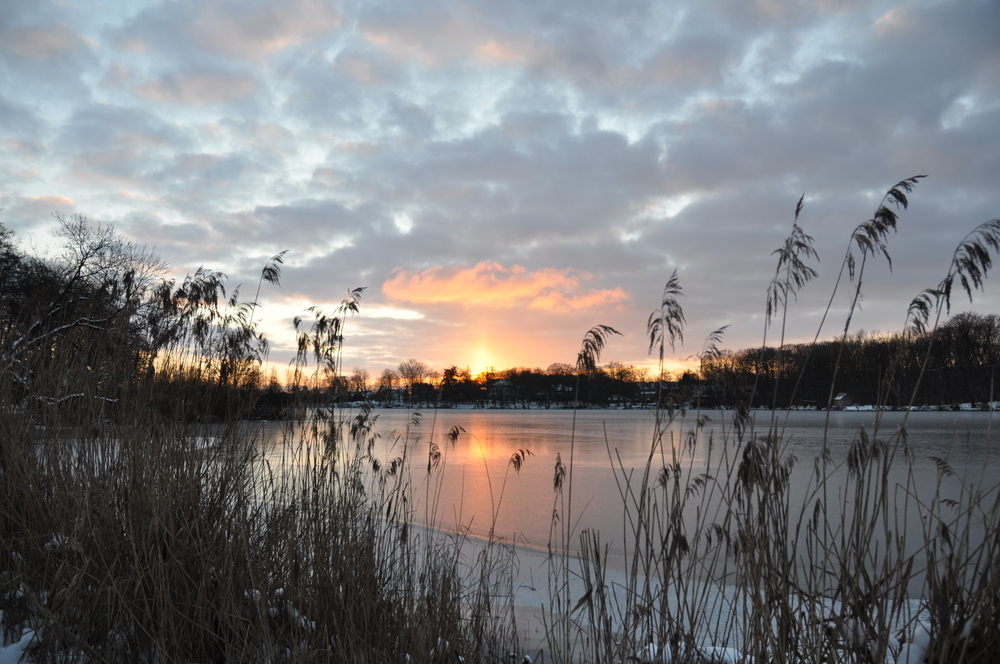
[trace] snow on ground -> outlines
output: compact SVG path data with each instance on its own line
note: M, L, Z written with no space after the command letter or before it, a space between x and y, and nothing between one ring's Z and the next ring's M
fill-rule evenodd
M8 645L1 637L0 640L0 664L17 664L20 662L31 662L30 657L25 658L26 651L34 638L34 630L26 629L22 634L19 640ZM3 622L3 612L0 610L0 628L2 628ZM2 634L2 629L0 629L0 634Z
M515 547L514 610L518 637L522 650L537 661L541 661L538 655L546 646L546 630L543 616L550 608L547 585L549 557L545 551L520 546ZM917 621L911 633L898 635L902 638L898 641L893 634L887 638L891 650L887 653L886 664L921 664L930 640L926 626ZM698 653L705 664L752 664L752 658L745 657L738 640L729 639L725 644L714 644L708 626L698 637L701 642ZM734 586L713 583L691 593L708 598L705 605L709 614L703 622L707 625L718 617L736 614L737 592ZM659 647L654 641L635 652L634 661L668 664L673 658L669 646ZM606 582L619 589L626 588L627 576L610 564L606 570ZM483 545L482 541L469 537L463 550L463 559L476 561ZM574 572L570 579L570 591L572 602L582 596L586 590L583 580ZM910 616L917 616L922 606L918 600L910 600ZM679 613L677 606L671 606L675 613ZM875 649L877 644L872 643L870 648ZM548 615L550 626L553 618Z
M551 609L548 591L550 556L544 551L519 546L513 549L514 599L513 615L524 661L540 661L539 656L547 645L545 621L544 617ZM899 635L899 640L889 636L890 650L886 664L923 664L931 639L927 626L917 619L907 633ZM752 661L743 655L740 642L731 642L716 646L707 630L699 636L702 642L699 653L703 661L712 664L733 664ZM697 594L710 598L706 605L711 615L732 615L738 599L734 587L720 584L709 584ZM20 637L9 643L0 638L0 664L31 664L30 648L35 635L33 630L25 629ZM673 658L669 647L660 648L654 641L635 653L635 660L642 662L668 662ZM486 545L486 541L473 537L465 537L461 556L472 572ZM617 588L626 588L627 580L625 573L609 567L606 571L606 582ZM574 573L570 583L571 598L581 597L585 591L584 582ZM961 637L967 639L973 628L970 621L962 628ZM911 600L912 616L919 612L919 602ZM282 593L279 589L274 595L280 602ZM0 629L3 625L3 612L0 610ZM292 619L306 620L296 613ZM54 542L65 543L55 538ZM552 616L548 615L550 625Z
M930 642L930 635L926 626L921 623L917 623L912 632L900 648L899 653L896 660L896 664L922 664L925 659L925 654Z
M525 575L526 571L532 583L543 581L546 574L547 556L537 551L518 552L518 584L515 599L515 618L517 622L518 634L524 654L522 662L531 662L533 653L537 658L546 646L545 631L542 615L548 599L533 585L528 585ZM917 622L909 634L901 635L904 640L901 644L890 636L891 651L888 655L887 664L923 664L931 639L927 626L921 622ZM30 664L33 660L30 655L30 647L35 635L33 630L25 629L17 641L7 643L0 639L0 664ZM725 647L706 644L698 650L703 661L712 664L737 664L747 662L752 663L752 658L745 657L739 648ZM635 659L640 662L656 662L669 663L673 657L668 645L661 648L654 642L636 652ZM720 587L717 592L716 601L732 603L732 590ZM971 621L963 627L961 636L966 639L971 632ZM573 588L572 592L582 592L582 582L577 581L578 588ZM448 649L448 642L441 643L439 638L439 648ZM3 612L0 610L0 627L3 627ZM619 582L625 579L612 579Z

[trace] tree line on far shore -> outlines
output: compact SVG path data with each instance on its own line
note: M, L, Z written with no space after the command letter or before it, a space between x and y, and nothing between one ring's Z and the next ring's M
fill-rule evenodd
M333 398L338 401L359 401L369 399L381 405L433 406L450 407L461 405L502 408L561 407L575 405L627 405L652 404L656 403L658 384L648 368L617 362L612 362L591 372L580 372L575 366L562 363L551 363L546 369L522 367L503 369L489 367L474 376L469 369L452 365L440 371L433 370L424 362L412 358L403 362L395 369L387 368L373 378L367 370L359 367L330 385ZM687 383L697 383L697 376L692 372L686 372L684 379ZM665 378L665 384L673 380L669 374Z
M415 358L373 376L360 367L348 372L341 365L345 317L357 311L363 289L354 289L333 315L313 310L314 321L297 329L299 342L295 379L286 386L260 372L268 342L257 329L256 303L265 282L278 285L282 253L265 264L252 301L225 289L225 275L204 269L179 282L162 278L164 266L158 257L106 228L75 217L58 219L62 251L53 258L41 259L18 250L11 231L0 223L0 389L5 405L39 421L50 411L77 412L80 418L112 419L140 394L155 418L229 419L237 415L277 419L292 402L341 403L369 400L384 406L444 407L464 405L505 408L595 406L648 407L665 402L693 407L828 407L838 393L848 393L855 403L896 407L990 402L996 400L995 378L1000 361L1000 316L961 312L929 333L857 333L842 341L712 352L703 356L699 368L678 374L651 375L650 369L616 361L586 372L561 362L542 368L488 369L476 375L455 365L437 371Z
M843 340L737 350L721 350L701 359L700 369L666 374L659 381L647 368L614 361L592 372L580 372L572 365L556 363L546 368L489 368L477 375L453 365L437 372L414 358L374 376L359 366L351 374L339 377L328 386L328 399L341 402L371 399L381 405L454 407L460 405L501 408L596 406L650 407L663 398L676 404L709 408L734 407L742 400L754 407L801 408L837 406L836 397L845 393L853 403L898 408L927 405L946 406L968 403L983 406L999 399L994 381L1000 368L1000 315L968 312L957 314L931 334L858 332ZM926 372L919 378L926 361Z
M983 406L998 399L995 382L1000 374L1000 315L966 312L955 315L931 333L856 333L843 340L788 345L780 350L772 347L720 352L702 362L700 379L706 387L706 401L713 405L731 405L739 398L752 396L751 405L755 407L788 406L827 408L838 394L849 394L854 403L899 408L911 406L973 404Z

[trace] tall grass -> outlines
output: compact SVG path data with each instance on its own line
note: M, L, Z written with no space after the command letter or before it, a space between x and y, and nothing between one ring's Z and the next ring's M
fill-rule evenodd
M458 539L413 526L410 460L405 452L385 464L370 454L375 414L365 408L344 429L335 413L322 409L303 409L299 420L286 422L279 442L264 438L259 424L243 421L210 424L161 419L141 394L124 404L136 418L89 427L60 427L57 420L39 428L8 410L0 415L2 494L0 605L8 643L28 627L36 632L33 661L51 662L77 658L98 662L279 661L408 662L449 661L460 652L471 661L504 661L516 646L510 621L494 621L510 592L509 561L501 547L487 547L474 571L461 567Z

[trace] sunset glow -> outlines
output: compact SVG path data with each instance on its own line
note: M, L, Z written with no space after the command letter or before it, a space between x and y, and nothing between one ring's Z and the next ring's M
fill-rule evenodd
M471 267L448 268L439 266L417 272L398 269L382 287L383 293L391 300L428 304L452 303L467 306L488 306L506 309L522 306L535 309L564 312L585 309L626 300L627 296L622 288L595 290L584 287L582 283L592 279L594 275L572 269L558 270L550 267L529 272L521 265L506 267L497 263L481 263Z
M487 367L494 366L506 366L508 365L496 362L485 343L481 343L474 355L472 360L468 364L471 375L475 376L483 372Z

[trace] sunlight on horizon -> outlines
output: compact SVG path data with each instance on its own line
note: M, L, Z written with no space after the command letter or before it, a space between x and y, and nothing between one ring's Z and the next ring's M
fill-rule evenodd
M468 368L472 376L476 376L480 374L490 367L495 367L496 363L492 354L485 342L480 342L473 355L472 361L468 364Z
M508 369L529 368L544 372L553 364L574 364L564 361L562 353L552 352L553 359L543 364L512 361L503 361L499 353L495 353L490 346L483 342L474 349L471 355L466 355L466 359L458 358L440 365L429 363L431 369L440 372L451 366L455 366L460 370L468 370L470 376L474 379L481 377L485 372L490 371L498 373ZM280 385L287 385L292 378L293 368L292 364L270 360L265 360L262 366L262 376L266 385L274 376ZM380 373L386 368L397 369L396 364L391 362L370 363L345 357L344 374L348 378L355 368L366 369L369 373L369 379L373 383L377 380ZM667 358L664 363L664 370L668 373L669 379L676 380L686 371L699 372L699 361L688 358L674 359ZM603 369L613 362L619 362L647 372L644 380L655 381L659 371L657 361L629 361L609 356L600 365ZM316 367L310 366L305 368L303 376L307 381L312 381ZM428 382L437 383L440 378Z

